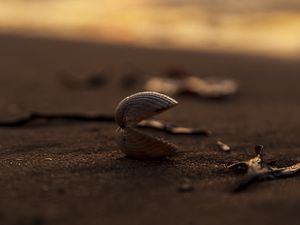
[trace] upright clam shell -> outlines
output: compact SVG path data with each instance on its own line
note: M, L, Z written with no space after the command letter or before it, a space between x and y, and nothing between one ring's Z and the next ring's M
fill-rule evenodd
M115 135L117 144L120 149L127 155L136 158L157 158L167 156L172 154L176 152L176 146L162 139L156 138L144 133L140 132L136 129L129 127L123 129L119 127L116 131Z
M160 113L168 109L177 104L177 101L163 94L156 92L140 92L127 97L120 102L116 109L115 114L115 119L118 125L122 128L132 125L134 125L143 120Z

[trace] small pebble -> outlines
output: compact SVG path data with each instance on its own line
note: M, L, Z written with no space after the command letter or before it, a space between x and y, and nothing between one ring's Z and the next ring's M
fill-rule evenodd
M229 152L230 150L230 146L229 146L224 143L220 141L217 141L217 145L221 150L225 152Z
M47 160L52 161L54 159L52 158L48 158L50 157L44 159Z

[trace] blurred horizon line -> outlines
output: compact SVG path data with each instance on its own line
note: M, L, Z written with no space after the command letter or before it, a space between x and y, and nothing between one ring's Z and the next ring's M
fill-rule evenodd
M300 2L293 0L267 0L263 2L252 1L242 4L232 0L225 0L226 4L216 0L189 0L185 2L177 0L124 0L118 3L107 0L50 0L41 2L36 0L26 1L22 0L4 1L0 2L0 32L13 32L34 35L49 35L53 37L111 43L127 44L137 46L194 50L204 50L238 52L263 54L281 57L296 57L300 55Z

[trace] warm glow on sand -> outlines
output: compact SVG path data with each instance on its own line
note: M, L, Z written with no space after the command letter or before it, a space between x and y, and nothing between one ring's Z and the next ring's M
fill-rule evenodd
M203 7L199 4L176 4L172 5L156 4L152 1L124 0L120 1L98 0L88 0L76 1L72 0L32 1L7 1L0 1L0 29L8 31L20 31L64 37L97 40L111 42L117 42L156 47L168 47L211 50L239 51L294 56L300 54L300 11L275 9L269 10L229 11L221 8Z

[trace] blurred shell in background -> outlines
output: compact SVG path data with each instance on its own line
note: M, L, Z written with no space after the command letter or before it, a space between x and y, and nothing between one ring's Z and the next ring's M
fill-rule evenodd
M177 79L179 78L166 78L154 77L148 80L145 85L145 89L150 91L154 91L161 92L165 94L172 95L187 93L195 94L201 97L206 98L222 98L226 97L231 96L237 93L238 87L236 81L229 79L224 79L210 78L204 79L194 76L188 76L188 77Z
M167 48L201 50L217 52L235 52L263 54L279 57L288 57L299 58L300 46L300 0L248 0L244 1L222 0L124 0L120 1L102 0L49 0L45 1L31 0L1 0L0 5L0 31L17 32L28 34L56 36L57 37L118 43L140 46Z

